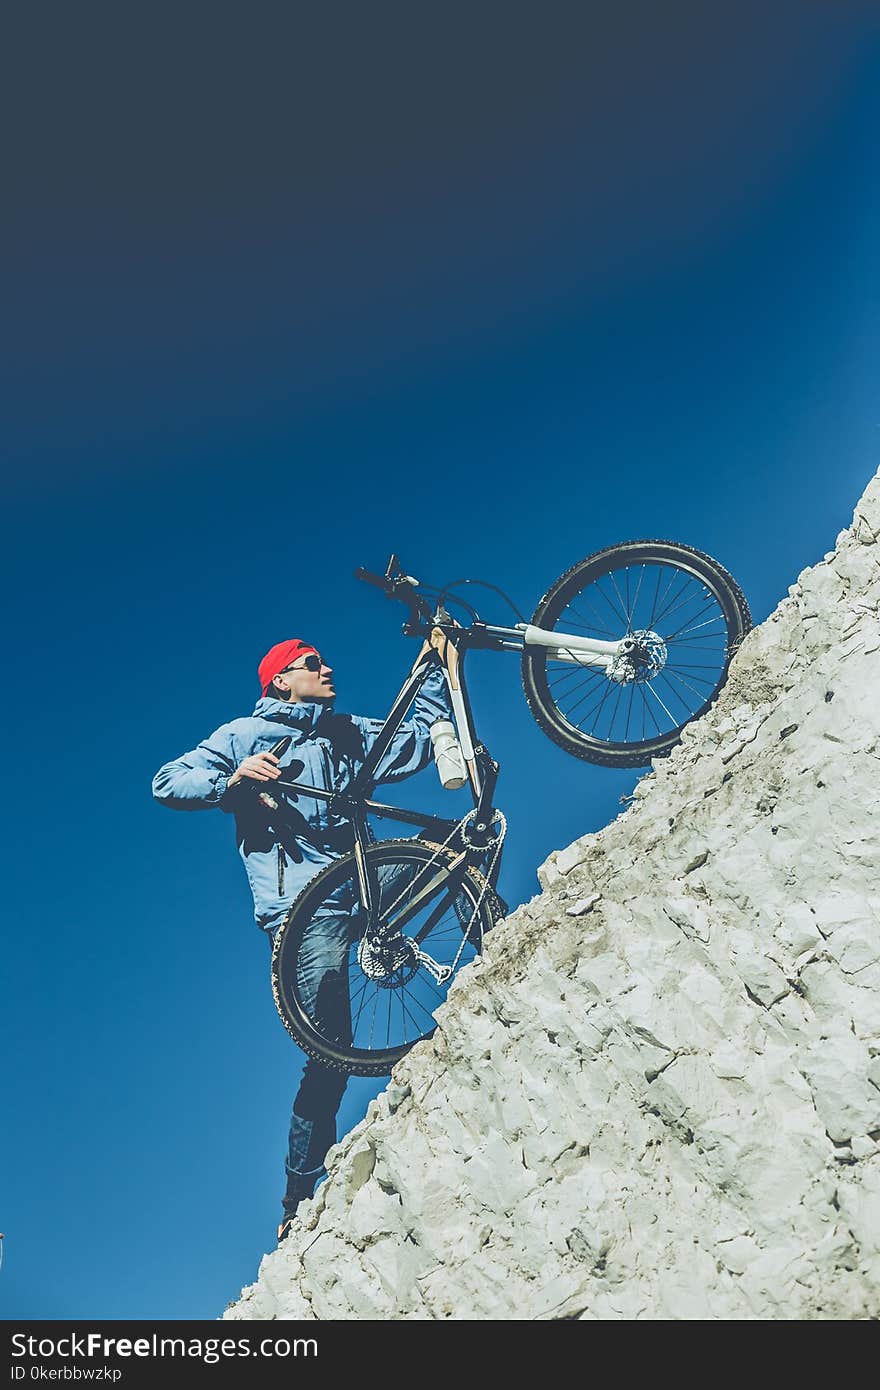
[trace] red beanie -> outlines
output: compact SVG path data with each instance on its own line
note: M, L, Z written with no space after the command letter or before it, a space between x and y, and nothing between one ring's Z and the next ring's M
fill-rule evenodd
M258 674L263 696L265 696L274 677L306 653L318 654L314 647L298 639L290 639L274 645L259 663Z

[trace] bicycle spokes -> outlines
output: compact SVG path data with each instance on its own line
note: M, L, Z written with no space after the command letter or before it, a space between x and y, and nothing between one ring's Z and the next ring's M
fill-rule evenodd
M606 671L585 669L548 658L547 682L553 701L565 720L574 728L592 738L620 744L665 735L694 717L717 687L728 660L726 619L719 599L698 577L661 564L644 563L602 576L586 592L564 606L555 623L556 629L604 639L635 638L635 648L611 661Z

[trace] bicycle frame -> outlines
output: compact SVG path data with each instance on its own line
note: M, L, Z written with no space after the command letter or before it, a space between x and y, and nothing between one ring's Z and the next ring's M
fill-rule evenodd
M439 816L393 806L373 799L377 769L401 726L412 703L428 676L440 666L444 669L468 772L476 813L472 848L477 856L491 840L492 802L499 767L475 737L471 708L462 679L462 664L456 647L438 626L432 633L431 647L419 655L391 708L361 768L345 792L332 791L297 781L275 780L273 787L331 803L332 809L350 820L354 833L354 852L357 861L363 907L369 912L378 898L378 889L369 870L365 851L373 841L366 818L373 815L417 826L445 839L456 824ZM450 625L450 631L461 638L468 630Z
M434 617L428 648L420 653L394 702L362 766L345 792L331 791L301 782L275 781L272 785L327 802L352 823L362 905L370 915L379 892L365 851L373 841L366 821L369 814L416 826L444 839L454 829L455 823L434 815L393 806L373 799L377 769L400 728L411 705L428 676L439 667L443 668L474 805L473 821L461 860L476 862L493 842L494 798L499 766L477 735L464 676L464 658L468 649L521 650L530 645L545 649L550 658L603 668L610 672L616 658L636 645L630 637L611 642L542 630L526 623L511 629L476 622L466 627L458 626L441 609Z

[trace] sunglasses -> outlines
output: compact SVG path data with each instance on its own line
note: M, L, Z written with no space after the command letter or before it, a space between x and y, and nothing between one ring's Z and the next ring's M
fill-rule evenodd
M306 670L313 673L319 672L322 667L322 659L317 654L309 654L296 664L286 667L282 673L290 671L302 670Z

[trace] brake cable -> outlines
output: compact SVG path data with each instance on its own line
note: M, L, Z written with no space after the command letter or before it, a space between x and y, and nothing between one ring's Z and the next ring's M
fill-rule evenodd
M505 592L497 586L487 581L478 579L462 578L451 582L445 585L440 594L441 602L451 589L462 584L474 584L493 591L503 598L522 623L527 621L524 616ZM453 601L461 603L466 607L477 617L480 616L463 599L455 597Z

